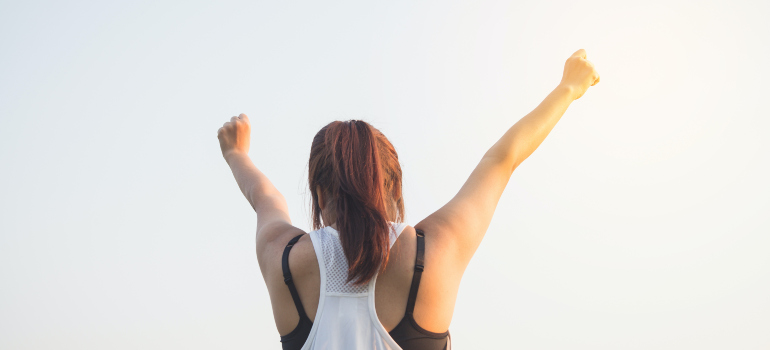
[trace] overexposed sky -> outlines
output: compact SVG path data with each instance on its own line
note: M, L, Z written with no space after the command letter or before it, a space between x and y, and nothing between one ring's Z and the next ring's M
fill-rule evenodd
M768 349L770 345L770 216L769 111L770 3L763 1L548 1L318 2L260 1L174 2L152 1L0 1L0 349L281 349L267 293L256 262L254 243L256 218L221 157L215 131L234 114L247 113L252 121L251 158L286 197L295 226L310 229L306 169L312 136L332 120L364 119L386 133L402 160L408 224L414 225L455 195L484 152L517 120L532 110L560 81L565 59L582 47L601 75L601 82L575 101L545 142L513 175L480 248L465 273L450 330L457 349Z

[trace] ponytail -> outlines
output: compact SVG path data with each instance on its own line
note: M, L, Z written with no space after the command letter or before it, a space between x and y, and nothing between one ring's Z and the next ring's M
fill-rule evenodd
M359 285L367 283L387 264L390 246L391 220L403 221L403 201L401 197L401 171L395 149L379 131L364 121L352 120L344 122L335 121L321 129L313 140L309 166L309 184L313 199L313 229L321 228L321 213L319 199L315 189L322 188L325 205L333 210L341 244L349 265L347 281Z

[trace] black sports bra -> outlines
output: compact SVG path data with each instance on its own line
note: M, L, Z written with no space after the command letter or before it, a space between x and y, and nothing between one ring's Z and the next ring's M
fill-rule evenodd
M425 248L424 233L421 229L416 229L417 235L417 251L415 263L415 268L404 318L400 322L389 334L403 350L419 349L424 350L446 350L451 340L451 336L448 331L441 333L436 333L428 331L419 326L413 316L414 308L422 272L424 268L424 252ZM300 350L308 338L313 323L307 316L300 300L289 269L288 258L290 250L303 234L293 238L286 246L282 258L282 268L285 282L289 289L300 317L298 325L289 334L280 337L283 350Z

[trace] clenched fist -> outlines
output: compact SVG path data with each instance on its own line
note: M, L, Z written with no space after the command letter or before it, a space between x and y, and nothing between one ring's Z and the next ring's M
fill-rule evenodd
M586 52L583 48L570 55L565 64L563 76L560 85L567 87L573 92L573 97L575 100L581 97L586 92L589 87L598 83L600 78L592 63L586 59Z
M231 153L236 152L246 154L248 154L250 143L250 121L246 114L240 114L239 116L233 117L220 128L218 130L217 136L219 140L222 153L225 158Z

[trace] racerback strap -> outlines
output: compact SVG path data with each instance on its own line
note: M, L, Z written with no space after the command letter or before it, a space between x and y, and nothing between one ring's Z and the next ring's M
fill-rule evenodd
M424 252L425 250L424 233L421 229L415 229L417 237L417 247L414 271L412 282L410 289L406 311L406 315L413 315L417 294L421 278L421 275L424 269Z
M299 319L308 318L303 307L297 291L293 281L291 273L289 267L289 253L293 246L301 237L304 233L291 239L285 248L282 258L282 266L284 281L288 287L300 317Z

